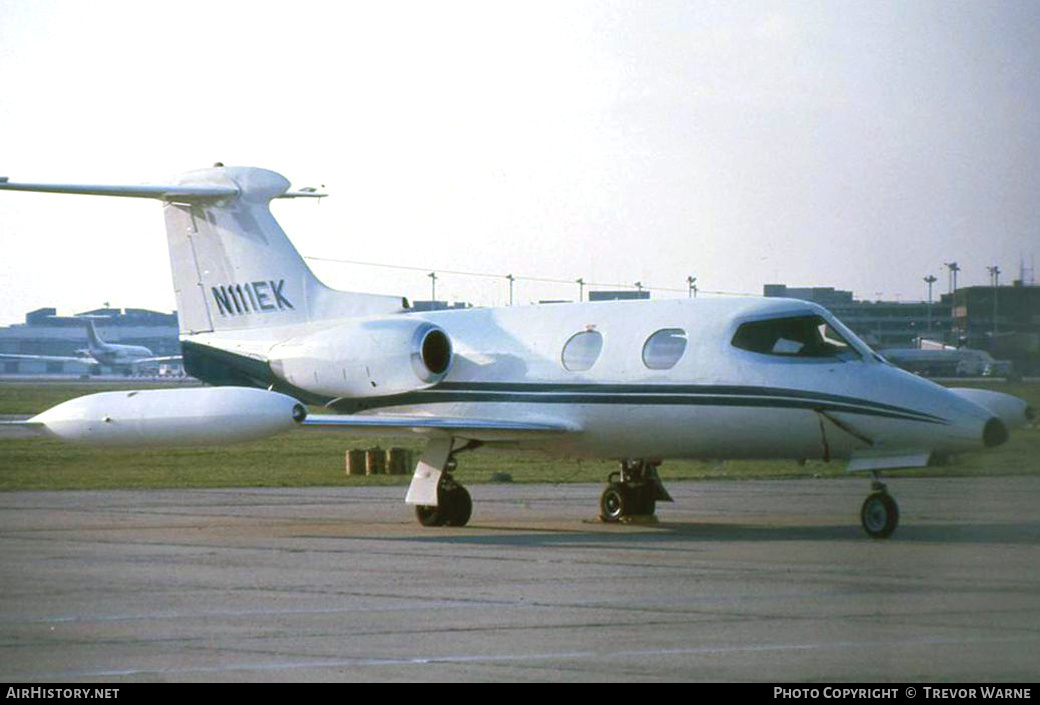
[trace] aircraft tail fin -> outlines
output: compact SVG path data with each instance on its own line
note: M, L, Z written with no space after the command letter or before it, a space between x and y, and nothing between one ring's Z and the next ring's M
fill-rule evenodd
M403 309L403 298L333 291L318 280L272 216L269 203L275 198L320 195L314 192L288 192L290 182L274 172L255 168L216 167L186 174L177 186L203 191L233 188L233 196L163 197L167 232L182 334L268 327L335 318L394 312Z
M276 172L250 167L217 167L191 172L166 185L121 186L61 184L23 184L0 180L0 190L13 190L162 199L163 203L181 335L281 326L337 318L397 312L405 306L401 297L344 292L330 289L316 278L270 212L270 201L276 198L319 197L323 195L311 190L289 192L289 182Z
M86 323L87 335L90 349L99 349L104 346L104 342L100 337L96 330L94 322L91 318L86 318Z

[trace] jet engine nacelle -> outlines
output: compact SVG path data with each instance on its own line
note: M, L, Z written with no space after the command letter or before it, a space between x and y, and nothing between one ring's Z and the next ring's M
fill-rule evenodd
M277 377L294 386L314 393L337 397L363 397L382 396L431 387L444 379L450 369L453 354L451 342L445 330L429 322L405 318L379 318L354 321L312 334L289 340L274 347L269 353L271 370Z
M304 420L307 411L296 399L276 392L253 388L214 387L107 392L92 394L66 401L29 419L28 424L43 428L47 435L68 441L98 446L159 447L181 447L220 444L260 439L290 429Z

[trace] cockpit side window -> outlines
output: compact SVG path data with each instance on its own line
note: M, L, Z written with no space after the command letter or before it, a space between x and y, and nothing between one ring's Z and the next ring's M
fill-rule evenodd
M732 341L734 347L753 352L778 356L805 358L833 358L843 360L860 359L860 354L843 336L822 317L817 315L807 315L776 318L744 323L738 329Z

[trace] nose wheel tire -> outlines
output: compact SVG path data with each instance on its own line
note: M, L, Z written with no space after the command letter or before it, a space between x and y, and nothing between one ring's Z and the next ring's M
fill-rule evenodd
M613 472L608 476L607 485L600 497L600 520L609 523L618 523L637 517L654 517L658 501L673 501L661 482L657 472L661 460L633 459L623 459L620 471Z
M628 494L620 485L610 485L605 489L601 495L600 502L601 516L603 521L614 523L621 521L629 512L629 501Z
M899 520L899 512L897 502L885 491L874 491L866 498L861 509L861 523L867 534L878 539L888 538L895 530Z

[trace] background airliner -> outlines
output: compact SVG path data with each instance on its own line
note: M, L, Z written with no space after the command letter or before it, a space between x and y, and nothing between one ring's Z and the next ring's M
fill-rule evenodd
M617 459L619 465L600 497L600 515L609 522L655 512L656 502L670 499L656 472L667 458L794 458L848 459L850 469L874 473L873 488L861 508L861 523L870 536L887 537L898 524L898 507L877 476L884 469L926 465L931 453L979 450L1006 442L1008 429L1026 422L1032 412L1019 398L993 392L946 389L891 366L822 307L796 300L745 298L624 301L424 312L412 312L403 298L332 290L317 280L269 212L271 199L319 195L311 190L292 192L283 176L262 169L216 165L161 185L129 186L0 183L0 189L152 198L163 201L185 369L213 388L116 392L83 396L43 412L19 427L69 440L104 445L194 445L255 438L295 426L428 439L405 498L424 525L463 525L470 519L473 500L453 475L460 453L478 448L524 450L565 457ZM307 415L302 403L321 405L335 414Z
M93 319L85 318L88 341L88 348L77 351L82 354L77 357L0 353L0 360L31 360L51 362L75 362L83 364L99 364L109 366L119 371L129 372L140 365L155 364L180 361L182 356L155 356L153 352L145 346L109 343L102 340L95 327Z

